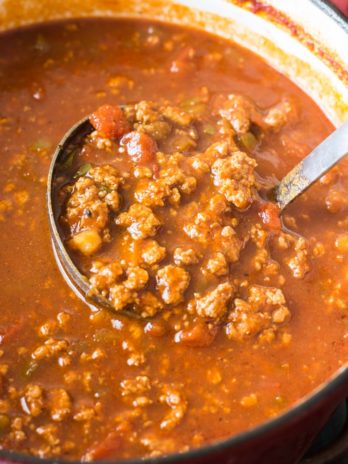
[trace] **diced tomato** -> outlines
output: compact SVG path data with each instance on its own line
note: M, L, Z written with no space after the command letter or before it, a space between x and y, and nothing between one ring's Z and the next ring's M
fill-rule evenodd
M90 122L100 135L107 138L113 139L117 139L121 137L128 132L130 127L128 122L122 110L119 106L103 105L96 110L90 117Z
M268 202L260 205L259 211L259 215L263 223L267 229L275 231L281 231L280 210L275 203Z
M155 159L155 155L157 151L157 145L155 141L148 135L144 133L134 131L129 133L122 137L120 144L126 149L127 153L132 159L134 163L145 165L145 164L149 165L154 163Z

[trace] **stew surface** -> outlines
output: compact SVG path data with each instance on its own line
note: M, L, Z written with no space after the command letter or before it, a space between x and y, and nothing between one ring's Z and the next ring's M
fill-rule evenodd
M83 460L153 456L186 450L238 433L275 416L315 388L347 360L348 200L347 163L342 163L287 209L281 219L266 192L334 128L308 96L253 54L229 42L198 31L145 21L100 19L59 22L10 32L0 35L0 141L2 160L0 167L1 292L0 339L0 446L40 456ZM47 173L54 146L73 122L94 111L91 121L96 130L65 161L64 174L56 184L57 219L67 247L79 268L89 277L93 290L109 300L114 310L92 309L78 299L63 280L52 253L45 200Z

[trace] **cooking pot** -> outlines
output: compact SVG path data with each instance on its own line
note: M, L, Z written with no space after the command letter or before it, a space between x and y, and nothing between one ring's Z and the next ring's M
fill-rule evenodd
M142 16L197 27L231 39L261 55L266 61L291 79L317 102L336 126L348 119L348 24L338 11L325 2L318 0L269 0L265 2L258 0L143 0L0 0L0 31L28 24L68 17L109 16ZM280 416L252 429L219 442L183 453L155 459L126 462L161 464L167 463L272 464L293 464L299 462L313 440L337 406L348 394L348 367L342 367L339 371L310 394ZM4 463L38 463L39 458L21 455L10 451L0 450L0 461ZM53 462L48 459L41 462Z

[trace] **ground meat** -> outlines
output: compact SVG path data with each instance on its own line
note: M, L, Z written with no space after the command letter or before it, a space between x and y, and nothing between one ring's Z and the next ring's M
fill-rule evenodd
M70 415L72 407L72 402L69 395L65 389L61 388L54 388L48 391L48 407L52 420L56 422L61 422Z
M293 250L295 253L285 257L284 261L288 266L294 278L302 279L310 270L308 244L304 238L281 232L276 242L276 243L280 250Z
M135 121L141 125L145 125L151 123L156 122L161 119L161 114L158 109L158 105L156 103L149 101L141 101L134 106L135 114Z
M213 290L208 292L204 295L195 294L195 310L198 315L205 318L212 319L218 321L223 317L227 310L227 304L232 297L234 290L233 286L228 282L220 284Z
M256 224L251 227L250 232L250 240L254 243L256 247L256 251L252 257L251 262L251 267L257 271L263 271L264 275L268 276L275 275L279 273L279 266L277 262L272 259L268 248L267 243L268 233L264 230L260 224Z
M238 237L235 231L232 226L225 226L216 234L214 242L214 249L218 252L223 253L228 262L232 263L238 261L242 247L243 247L243 243Z
M223 253L219 252L218 252L214 254L208 260L204 269L210 273L211 273L217 276L223 276L227 274L228 272L228 264L226 259Z
M245 134L250 131L251 125L253 123L264 129L269 129L278 130L288 122L288 121L296 118L296 111L293 103L290 99L285 98L277 105L266 110L262 110L250 99L241 95L230 94L223 104L221 109L218 111L221 117L228 121L231 125L234 131L239 135Z
M274 130L278 130L286 124L291 120L296 119L297 115L296 109L294 104L289 98L284 98L280 103L273 107L269 109L263 119L265 126Z
M135 310L141 317L145 318L152 317L162 310L164 306L162 301L153 293L149 291L144 291L146 292L141 293L139 297L137 298Z
M177 187L179 191L187 195L191 194L195 190L197 185L197 181L195 177L186 174L180 166L180 162L185 159L182 155L178 154L174 154L170 157L164 156L158 158L159 163L160 167L159 177L171 188Z
M182 421L186 412L188 405L187 401L181 392L177 388L168 385L163 388L163 392L160 398L160 402L166 404L170 408L170 412L165 415L160 424L160 428L163 430L168 431L172 430L175 427Z
M67 203L66 218L72 232L75 233L92 227L101 230L107 225L109 211L106 203L99 198L99 190L94 181L87 177L84 176L79 178L73 187L72 194Z
M193 115L177 107L170 106L166 106L162 108L162 112L165 117L171 122L180 126L185 127L189 126L193 121Z
M142 394L148 392L151 388L151 383L149 377L145 376L136 376L136 377L129 379L124 380L120 383L121 393L122 396L137 395Z
M24 412L31 415L35 417L41 414L44 408L44 392L42 387L38 385L28 384L25 390L24 395L21 399L21 405Z
M224 158L228 156L230 153L230 148L229 144L225 141L220 141L214 143L207 148L202 157L205 162L211 167L214 162L218 159Z
M40 360L40 359L49 358L59 354L66 351L68 347L68 342L65 340L57 340L50 337L44 344L36 348L32 354L33 359Z
M149 279L148 271L138 266L129 266L125 272L120 263L116 262L108 264L104 264L100 262L94 262L91 271L92 274L89 280L91 285L90 290L91 295L99 294L110 301L116 312L124 309L128 306L137 302L139 298L139 293L146 285ZM147 306L143 312L148 314L149 310Z
M251 122L255 122L260 120L255 104L248 98L243 96L239 95L230 94L227 99L224 103L222 108L218 111L221 117L229 121L230 124L237 134L244 134L249 131Z
M171 190L167 183L164 179L152 180L145 179L141 179L138 183L134 195L138 202L147 206L164 206L165 200L171 195Z
M220 229L221 227L219 221L221 220L214 214L210 211L203 211L196 214L193 218L193 220L183 226L184 232L192 239L204 245L210 243L217 228Z
M155 235L161 223L159 219L155 215L149 207L139 204L135 203L130 207L128 211L120 214L116 219L116 224L127 228L132 237L136 240L153 236Z
M127 288L123 284L119 284L111 287L109 291L109 299L115 311L119 311L125 309L129 305L135 302L136 296L137 298L137 293Z
M298 238L295 243L294 249L295 253L292 257L286 259L285 262L289 267L292 273L293 277L300 279L302 278L309 272L310 268L308 260L308 251L306 241L302 238Z
M74 185L68 188L69 192L65 215L61 217L62 221L69 226L70 232L73 236L68 243L71 248L78 250L87 255L95 253L99 248L103 238L106 242L109 238L109 232L108 225L110 214L118 211L120 201L118 190L123 181L115 167L108 165L91 168L84 176L78 178Z
M180 267L172 265L168 265L158 270L157 275L156 274L157 284L158 290L160 291L163 301L167 304L177 304L183 300L183 296L185 291L188 287L190 280L190 276L188 272Z
M167 199L172 205L178 205L181 197L180 193L189 194L195 190L197 183L196 179L192 176L188 176L179 168L167 167L161 169L159 174L160 178L155 180L143 179L139 180L134 193L135 197L138 202L147 206L164 206Z
M254 169L256 166L256 161L249 157L244 152L234 152L232 155L226 158L216 160L212 166L212 172L214 184L218 189L220 193L224 195L228 201L235 205L238 208L245 208L250 205L253 200L254 195L253 190L255 187L255 182Z
M262 339L269 341L273 340L277 331L290 319L290 312L286 305L286 301L283 293L280 289L272 287L254 286L249 287L249 295L246 301L237 297L234 301L234 306L229 315L227 324L225 328L228 338L238 341L242 340L247 337L258 336L262 338L264 334L268 335Z
M180 247L174 250L174 252L173 256L175 264L179 266L182 265L186 265L195 264L199 262L199 256L197 252L194 249L190 248L185 249Z
M110 286L114 285L120 279L124 272L123 268L119 262L116 261L106 265L101 262L94 262L91 271L93 273L89 280L92 286L96 291L106 295Z
M134 128L139 131L142 131L146 133L151 136L154 140L159 141L165 139L170 133L173 127L165 119L163 115L156 104L152 102L142 101L135 105L134 124Z
M151 266L158 263L163 260L166 254L166 248L161 246L156 241L151 239L146 239L141 244L141 257L144 263Z
M143 288L147 283L149 279L149 276L146 270L145 270L140 267L129 267L127 270L127 278L123 283L125 287L131 290L138 290Z

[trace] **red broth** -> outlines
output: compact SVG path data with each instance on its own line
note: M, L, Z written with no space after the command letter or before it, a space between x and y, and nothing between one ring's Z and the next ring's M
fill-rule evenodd
M45 200L47 172L54 147L68 128L77 120L104 104L116 105L148 100L176 105L185 100L190 108L203 95L208 96L209 105L232 94L251 98L263 115L285 99L291 99L296 110L296 116L277 130L257 131L258 143L246 151L257 163L256 174L265 187L272 185L334 129L311 99L286 78L268 66L258 57L234 44L205 33L164 24L132 20L105 20L99 19L51 23L4 33L0 37L0 189L1 268L0 363L1 384L0 417L1 447L43 457L60 457L70 459L123 458L161 455L200 446L245 430L279 414L316 387L347 360L347 283L348 277L347 166L343 163L287 209L282 219L282 232L304 240L307 252L308 269L296 276L286 258L302 249L296 239L285 252L272 242L267 249L273 260L280 263L279 272L273 277L282 289L290 315L282 337L263 343L254 335L241 340L229 339L222 328L202 346L190 346L175 339L176 330L169 317L165 331L156 317L152 320L135 319L109 310L92 311L73 294L61 276L52 253ZM247 249L233 266L231 273L246 274L249 284L270 285L263 270L250 272ZM264 209L252 219L263 226L278 227L271 209ZM197 266L190 274L195 285L201 276L201 268ZM90 159L96 164L114 162L111 154L107 158ZM233 311L235 300L228 303L228 310Z

